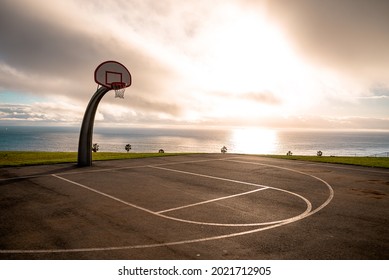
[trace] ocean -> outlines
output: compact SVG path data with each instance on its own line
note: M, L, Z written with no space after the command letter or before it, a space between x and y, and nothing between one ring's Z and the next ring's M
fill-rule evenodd
M295 155L316 155L317 151L322 151L323 155L344 156L389 156L389 131L295 131L246 128L228 129L174 129L142 128L111 128L95 127L93 138L93 142L98 144L101 152L126 152L124 148L126 144L131 144L131 152L157 152L160 148L167 152L193 152L220 153L221 147L226 146L229 153L264 154L286 154L289 150ZM79 127L19 126L0 127L0 151L78 151Z

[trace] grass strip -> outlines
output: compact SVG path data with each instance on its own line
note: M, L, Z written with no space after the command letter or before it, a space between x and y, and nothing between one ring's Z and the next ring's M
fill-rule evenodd
M294 155L290 156L282 155L265 155L265 157L268 157L281 159L296 160L325 163L342 164L353 165L371 167L376 167L389 168L389 157L356 157L334 156L304 156Z
M0 167L22 166L33 165L55 164L60 163L77 163L77 152L41 152L19 151L0 151ZM372 167L376 167L389 168L389 157L352 157L306 156L302 156L294 155L290 156L282 155L262 155L260 156L282 159L306 161L328 163L345 164ZM123 159L129 159L155 157L181 155L190 154L192 153L124 153L104 152L92 153L92 158L94 161Z
M35 165L53 164L64 163L77 163L77 152L41 152L19 151L0 151L0 167L22 166ZM92 153L92 159L95 161L107 160L124 159L144 158L153 157L180 155L188 154L190 153L124 153L104 152Z

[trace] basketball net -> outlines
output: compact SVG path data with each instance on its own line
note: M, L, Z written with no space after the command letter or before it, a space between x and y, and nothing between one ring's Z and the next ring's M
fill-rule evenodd
M125 88L125 83L119 82L114 82L110 85L113 87L111 88L115 90L115 98L119 98L124 99L124 94L126 87Z

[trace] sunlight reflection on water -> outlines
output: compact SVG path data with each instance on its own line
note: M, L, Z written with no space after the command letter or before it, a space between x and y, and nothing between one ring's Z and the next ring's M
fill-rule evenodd
M344 155L354 156L359 155L371 155L389 152L389 131L377 131L283 131L270 129L258 128L210 129L193 129L187 128L183 129L131 128L101 128L97 127L94 132L93 142L99 144L101 152L125 152L125 144L131 144L132 148L131 152L157 152L160 148L168 152L189 152L220 153L223 146L228 147L228 153L267 154L280 154L284 155L290 150L296 155L316 155L317 151L321 150L325 156L333 155L337 156ZM77 151L79 132L79 127L4 127L0 127L0 151Z

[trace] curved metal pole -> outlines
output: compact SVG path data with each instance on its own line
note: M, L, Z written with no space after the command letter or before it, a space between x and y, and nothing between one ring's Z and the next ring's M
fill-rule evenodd
M98 105L103 96L111 89L104 87L100 87L95 93L90 100L84 115L80 133L78 151L78 166L92 166L92 141L94 120Z

